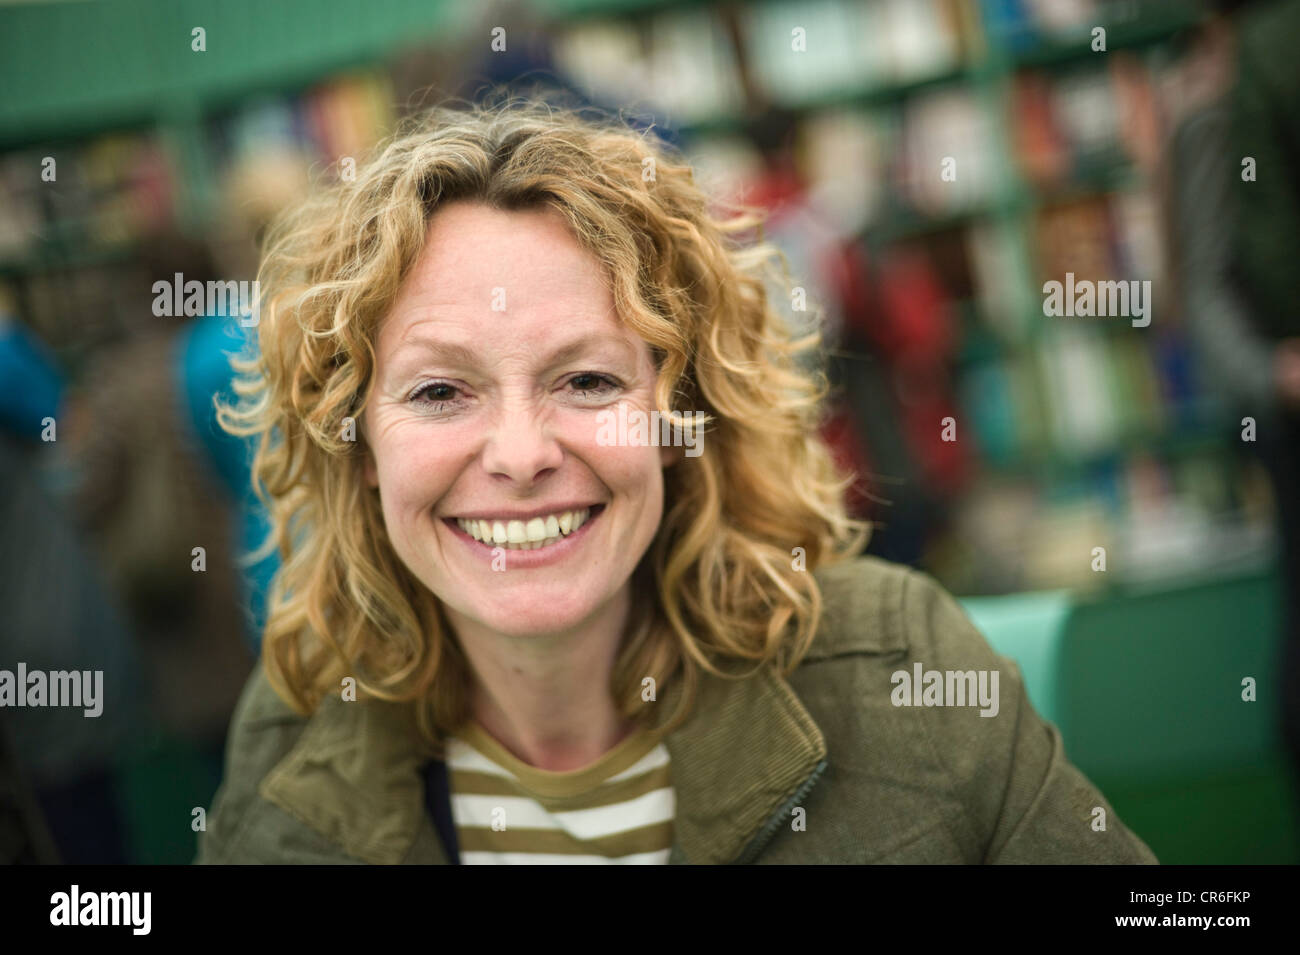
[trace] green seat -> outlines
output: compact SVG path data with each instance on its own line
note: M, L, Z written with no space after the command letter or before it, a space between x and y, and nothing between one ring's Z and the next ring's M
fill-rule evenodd
M1280 598L1276 576L1256 573L1079 600L1070 618L1063 666L1068 681L1065 710L1075 760L1092 771L1110 777L1164 779L1217 767L1228 769L1255 765L1279 747L1277 666L1280 661ZM1243 678L1256 680L1256 702L1242 700Z
M964 598L960 602L968 615L996 652L1015 661L1021 672L1031 704L1042 717L1062 729L1061 684L1061 657L1071 606L1070 595L1063 590L1001 596Z
M1138 833L1164 863L1194 864L1294 863L1300 859L1294 792L1278 733L1279 583L1275 574L1255 572L1224 576L1218 579L1076 598L1062 591L964 599L960 602L993 648L1019 665L1031 703L1041 716L1061 729L1067 757L1101 789L1125 823ZM1255 701L1243 700L1243 678L1255 679Z

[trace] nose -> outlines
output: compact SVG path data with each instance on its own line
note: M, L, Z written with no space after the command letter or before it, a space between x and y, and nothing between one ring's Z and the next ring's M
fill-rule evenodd
M483 452L483 466L498 480L526 489L560 467L563 457L563 449L555 438L545 410L521 401L503 406L490 430Z

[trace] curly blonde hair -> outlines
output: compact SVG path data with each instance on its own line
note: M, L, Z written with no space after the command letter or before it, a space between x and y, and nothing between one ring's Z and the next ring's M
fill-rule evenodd
M822 602L812 569L856 556L870 529L845 511L844 491L854 478L839 471L818 432L827 387L815 333L797 339L769 301L765 281L781 254L762 240L762 216L742 207L723 220L681 156L646 131L534 100L433 108L408 122L351 178L323 181L306 201L271 227L258 279L260 288L259 355L236 361L238 406L218 405L219 421L232 434L258 437L253 482L269 511L273 531L263 551L278 547L282 563L270 590L262 656L271 686L299 713L308 714L350 674L368 697L416 704L418 730L434 752L470 718L471 673L440 603L397 557L387 537L380 505L364 479L364 436L344 435L366 406L374 379L376 330L422 251L431 214L444 202L469 199L504 210L553 208L608 272L618 314L651 348L657 370L655 401L662 414L686 407L704 412L710 425L707 447L666 470L663 523L633 576L634 611L614 666L609 689L622 715L639 725L650 720L641 696L643 678L683 681L679 707L660 729L667 733L689 714L702 671L739 678L733 660L793 670L813 643Z

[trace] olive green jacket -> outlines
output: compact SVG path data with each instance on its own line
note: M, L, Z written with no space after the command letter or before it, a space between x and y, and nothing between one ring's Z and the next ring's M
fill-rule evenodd
M1060 733L1031 709L1016 665L994 653L949 595L923 573L865 557L816 572L825 599L823 619L809 654L785 680L767 669L742 680L705 677L691 717L663 740L670 754L676 809L671 863L1156 863L1153 852L1120 821L1100 792L1065 758ZM425 807L421 768L427 760L406 705L328 699L310 719L297 716L273 693L259 666L239 701L228 740L226 775L199 843L198 863L447 863L447 856ZM998 714L982 717L979 706L895 706L892 673L913 671L914 662L929 670L999 670ZM659 705L670 713L680 687L676 682L661 692Z

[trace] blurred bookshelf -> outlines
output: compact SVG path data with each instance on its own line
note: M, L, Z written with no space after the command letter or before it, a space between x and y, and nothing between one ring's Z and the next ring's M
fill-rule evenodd
M760 197L767 161L753 133L776 114L803 187L796 215L776 216L773 231L828 312L828 332L873 342L886 367L921 360L919 403L900 412L920 481L948 515L922 561L953 589L973 594L1065 586L1089 591L1151 576L1134 529L1183 544L1156 562L1181 575L1241 549L1270 560L1268 493L1256 467L1233 443L1231 423L1196 369L1174 305L1159 211L1159 165L1167 134L1158 85L1171 43L1200 15L1196 3L1165 0L1052 3L1018 0L543 0L529 5L558 76L599 105L648 114L680 144L710 188L746 202ZM465 43L471 19L462 5L392 0L357 18L353 4L292 0L269 11L248 0L218 5L124 0L110 16L106 5L66 4L6 10L5 52L20 86L0 109L0 278L14 287L24 319L68 358L141 323L151 286L138 261L142 237L166 230L217 242L234 205L258 205L258 190L363 154L401 115L396 53L418 41L434 51ZM1045 318L1041 287L1069 271L1083 279L1151 279L1154 303L1150 326L1132 328L1127 320ZM865 262L873 306L847 305L827 261L851 246ZM79 69L50 53L21 38L60 28L90 35ZM956 448L938 447L940 407L950 407L960 435ZM207 24L209 54L190 53L190 24ZM1108 547L1107 574L1090 569L1092 546ZM57 188L39 177L46 156L58 161ZM1105 29L1105 52L1094 50L1096 26ZM102 90L74 80L103 75ZM240 56L219 52L238 37ZM161 34L170 53L155 62Z

